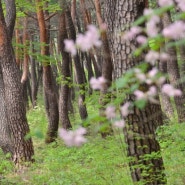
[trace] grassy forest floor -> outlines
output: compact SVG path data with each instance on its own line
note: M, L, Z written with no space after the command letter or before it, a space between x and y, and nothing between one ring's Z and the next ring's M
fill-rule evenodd
M47 145L44 142L44 136L47 126L47 121L44 108L41 102L36 109L29 110L27 115L31 130L31 134L33 139L35 151L35 163L30 167L19 172L15 170L13 165L0 151L0 185L77 185L132 185L126 154L125 146L123 143L123 135L117 132L112 136L107 137L106 139L102 139L93 129L97 127L90 126L89 131L88 142L83 146L79 148L67 148L59 138L57 142ZM161 128L158 132L158 136L161 146L163 159L165 164L167 180L169 185L185 185L185 124L178 124L174 122L171 122ZM87 103L88 105L88 110L91 115L98 110L94 101L90 98ZM78 114L76 114L71 118L72 124L79 122Z

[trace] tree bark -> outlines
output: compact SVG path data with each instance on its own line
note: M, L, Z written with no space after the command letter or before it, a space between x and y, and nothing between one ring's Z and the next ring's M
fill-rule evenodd
M84 76L84 74L78 53L74 57L74 66L76 71L77 85L78 83L79 93L78 103L80 116L82 120L86 119L88 115L85 103L85 86L83 74ZM75 29L71 16L69 9L67 7L66 12L67 26L68 30L69 38L73 40L76 40L76 33Z
M46 111L48 118L48 122L49 120L45 141L47 143L53 142L57 136L58 126L59 120L58 103L58 99L57 94L55 91L55 82L53 78L52 70L51 68L50 61L46 61L49 59L43 59L43 83L44 89L45 105ZM41 48L41 55L44 57L49 56L49 45L48 34L46 30L46 26L43 9L42 1L40 0L36 0L37 14L38 21L40 33L40 42L42 43Z
M176 49L175 47L172 47L167 49L167 53L170 55L170 59L167 62L167 72L169 76L169 80L171 84L182 91L182 95L180 96L175 96L174 98L176 106L179 122L181 122L185 121L185 110L184 106L185 102L185 98L181 81L180 74L178 66L178 63ZM162 19L163 25L163 27L166 27L171 24L172 20L171 22L170 12L164 14Z
M65 11L64 6L61 7L63 7L63 11L59 18L59 28L58 43L59 53L61 53L62 57L62 63L60 68L61 76L62 74L62 79L60 87L59 104L59 115L62 125L63 128L68 129L72 127L70 121L68 114L68 102L70 90L69 87L71 79L70 78L70 66L69 68L70 62L70 58L68 53L66 52L65 51L64 40L67 39L66 21L65 16ZM64 3L61 4L64 5L66 4Z
M13 141L14 148L13 155L13 160L16 164L20 164L21 161L32 161L32 157L34 153L32 142L31 138L25 140L25 136L29 133L29 128L26 117L26 113L23 100L22 98L23 94L22 87L20 80L21 78L19 69L15 61L15 58L11 42L11 38L9 34L13 30L9 31L7 29L3 13L1 1L0 3L0 62L4 84L5 94L6 109L8 117L9 124Z
M133 113L129 115L126 121L126 126L124 130L125 140L128 146L127 151L128 151L128 155L131 159L129 164L130 166L132 178L134 182L140 181L144 184L156 185L159 184L166 184L165 179L163 162L162 158L160 154L160 147L158 142L155 137L155 131L158 126L163 124L161 107L157 104L148 103L146 107L142 110L137 109L139 108L134 108ZM117 1L113 0L108 0L105 2L106 8L105 16L108 29L110 38L109 38L111 50L113 58L114 70L114 78L118 78L126 72L126 71L139 64L140 60L139 58L133 58L132 53L136 47L136 43L133 41L125 41L121 38L121 34L127 29L123 26L125 25L129 26L142 14L145 7L145 1L131 0L121 0ZM131 95L129 95L128 100L133 101L136 99ZM149 153L151 158L145 158ZM154 154L157 157L153 157Z

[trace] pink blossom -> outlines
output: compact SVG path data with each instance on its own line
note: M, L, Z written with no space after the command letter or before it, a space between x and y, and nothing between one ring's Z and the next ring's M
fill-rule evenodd
M108 106L105 111L105 114L108 119L111 119L116 117L116 108L113 106Z
M65 50L73 55L73 56L76 55L77 52L74 41L72 40L65 39L64 42L65 46Z
M86 39L90 42L91 42L92 46L100 47L102 43L99 39L100 39L100 34L98 29L93 25L88 25L88 30L85 34Z
M146 80L146 76L140 69L136 68L134 70L136 78L141 82L144 82Z
M185 36L185 23L182 21L175 21L175 22L163 29L162 33L164 37L170 38L173 39L177 39L181 38Z
M100 40L100 34L98 29L93 25L88 25L87 29L89 29L85 32L84 36L83 34L79 34L77 35L76 44L80 49L80 50L85 52L86 51L87 51L93 47L93 46L98 47L100 47L102 43Z
M166 53L161 53L160 56L160 60L165 62L169 60L170 59L170 55Z
M154 65L157 60L158 60L160 56L158 52L151 50L146 54L145 58L146 62L151 63L149 64Z
M76 44L80 49L80 50L84 52L90 49L92 45L91 44L86 38L83 34L78 34L76 40Z
M155 97L157 94L157 88L155 86L151 86L147 92L146 91L147 97L147 98L150 102L154 103L158 103L158 102L155 98Z
M74 146L78 146L78 147L85 143L87 141L85 137L84 139L84 134L86 134L86 132L87 132L85 128L81 127L76 130L74 131L68 131L62 128L59 129L59 135L63 140L66 145L70 147Z
M157 79L156 78L157 72L158 74L158 69L154 67L153 69L148 72L147 77L148 77L145 82L149 85L150 85L156 81Z
M147 42L147 38L145 36L139 35L136 39L136 41L140 44L146 44Z
M163 7L168 6L170 6L174 4L172 0L158 0L158 2L159 6Z
M185 11L185 1L183 0L174 0L178 3L177 4L181 11Z
M149 8L145 8L144 11L143 15L144 14L146 16L153 15L154 13L154 11L153 10Z
M102 76L96 79L95 77L92 77L90 80L90 84L92 88L92 89L97 90L103 90L107 82L107 80Z
M155 15L152 15L149 20L146 24L146 32L149 37L154 37L158 34L159 30L158 26L157 25L160 21L160 20L159 16Z
M157 100L155 100L155 96L157 95L157 88L155 86L151 86L147 92L145 92L145 93L139 90L134 91L134 95L135 95L137 100L147 100L154 103L157 103Z
M122 120L116 121L114 122L113 126L119 128L124 128L125 126L125 122L122 118Z
M143 91L137 90L135 90L134 92L134 96L135 95L137 100L142 100L140 99L146 100L147 99L146 95Z
M156 82L156 84L160 86L162 84L166 81L166 78L163 76L161 76Z
M153 67L152 70L151 69L148 73L148 77L153 78L157 75L158 71L159 70L155 67Z
M182 94L181 90L177 89L176 89L170 84L164 84L162 87L162 93L163 93L169 96L170 97L179 96L183 95Z
M140 33L141 33L142 29L140 27L136 26L135 27L131 27L131 29L124 34L123 39L126 40L133 40L131 39L135 38L136 35Z
M120 109L121 111L121 115L124 117L126 117L130 112L129 108L131 104L130 102L126 102L123 106L122 105Z

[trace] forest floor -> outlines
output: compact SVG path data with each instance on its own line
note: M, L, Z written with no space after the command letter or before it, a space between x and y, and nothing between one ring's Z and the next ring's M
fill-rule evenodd
M103 140L100 135L93 129L97 127L90 127L89 130L88 142L83 146L78 148L74 147L70 148L65 146L61 140L59 139L55 142L51 144L44 144L44 137L47 126L47 121L43 105L38 105L36 109L29 110L27 115L31 130L35 151L35 163L30 166L30 167L20 171L19 172L15 170L13 164L0 151L0 185L77 185L134 185L132 183L128 166L128 159L126 156L126 151L122 132L117 132ZM165 171L169 185L185 185L185 123L179 124L172 122L159 129L158 134L165 166ZM96 105L90 101L89 111L93 114L94 111L97 111ZM80 120L77 113L72 118L73 124Z

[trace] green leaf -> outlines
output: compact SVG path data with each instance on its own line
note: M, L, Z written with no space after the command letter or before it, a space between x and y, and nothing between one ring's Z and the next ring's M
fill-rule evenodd
M139 100L136 100L135 103L136 107L140 109L143 109L146 105L147 101L143 99Z

